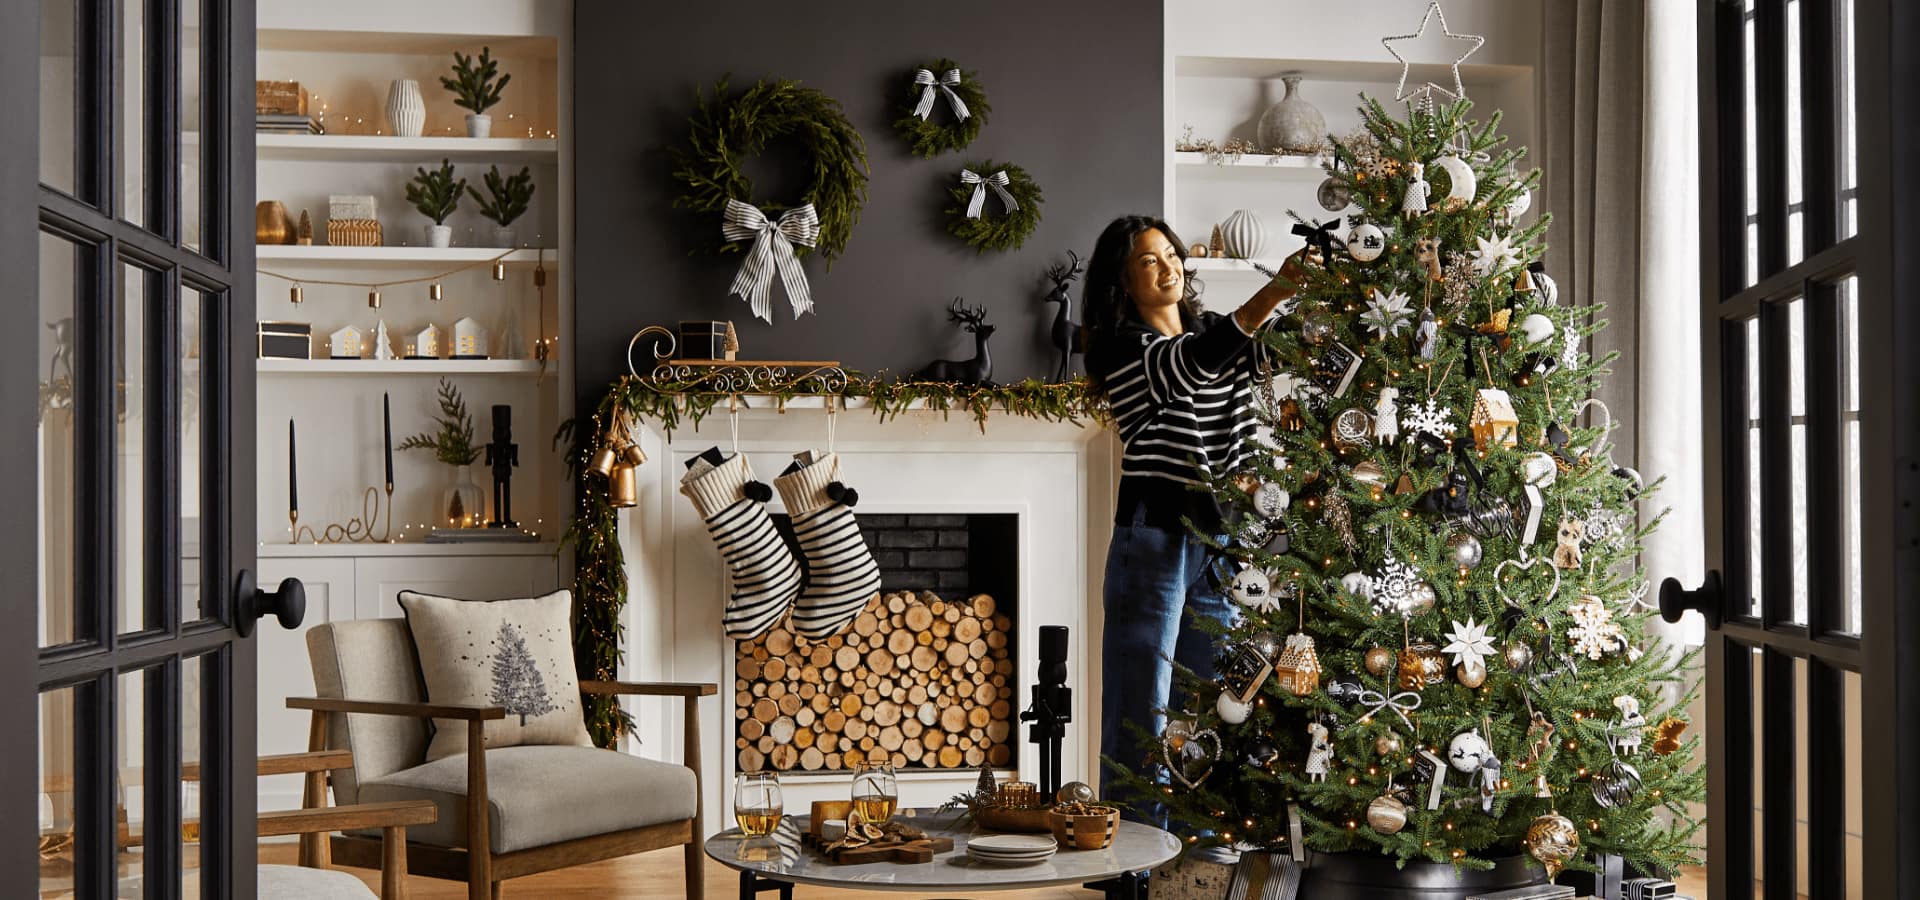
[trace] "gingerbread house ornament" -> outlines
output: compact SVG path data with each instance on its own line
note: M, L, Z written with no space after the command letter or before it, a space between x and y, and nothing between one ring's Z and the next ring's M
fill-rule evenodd
M1313 639L1304 633L1294 633L1287 637L1283 651L1274 666L1274 677L1278 686L1296 696L1307 696L1317 690L1322 672L1317 656Z
M1470 426L1477 446L1485 448L1497 443L1510 447L1517 445L1518 420L1509 395L1503 390L1495 388L1486 388L1477 390L1470 420Z

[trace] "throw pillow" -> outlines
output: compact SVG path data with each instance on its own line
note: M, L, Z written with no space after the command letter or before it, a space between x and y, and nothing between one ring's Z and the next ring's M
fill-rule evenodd
M491 601L470 601L403 591L398 599L409 623L430 704L498 705L506 709L506 718L485 722L484 737L487 747L541 744L592 746L584 721L571 644L569 591L560 590L540 597ZM426 757L430 761L467 752L467 726L462 720L437 719Z

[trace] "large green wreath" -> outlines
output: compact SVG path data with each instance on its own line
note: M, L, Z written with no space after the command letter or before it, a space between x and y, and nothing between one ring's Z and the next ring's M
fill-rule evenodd
M977 218L968 218L967 210L976 187L960 180L958 172L948 192L953 204L945 211L949 217L948 230L981 253L990 250L1008 250L1020 247L1037 226L1041 218L1042 191L1026 171L1017 165L986 160L968 163L964 169L986 177L1001 171L1007 172L1009 183L1006 189L1018 203L1018 209L1008 211L997 193L988 187L981 215Z
M723 77L708 96L696 92L697 110L692 118L688 146L672 148L674 175L686 188L672 205L718 216L724 212L729 198L755 204L776 218L781 210L809 203L814 205L820 229L816 248L830 261L842 253L867 195L868 166L864 141L837 101L822 92L789 80L761 81L737 96L730 95L728 82ZM762 151L770 140L796 135L810 154L814 182L797 203L787 205L754 203L751 181L740 168L741 161ZM721 250L741 250L740 242L722 242ZM795 252L803 256L809 248L796 246Z
M901 107L906 111L893 123L896 130L909 144L912 153L923 158L931 158L945 151L963 149L978 137L990 114L990 106L973 70L961 70L960 84L947 86L966 106L970 114L967 118L956 120L948 98L937 87L932 111L925 120L913 113L925 88L913 80L920 67L916 67L900 80L904 85ZM959 67L957 62L942 58L925 67L938 78ZM948 124L939 124L934 120L943 120Z

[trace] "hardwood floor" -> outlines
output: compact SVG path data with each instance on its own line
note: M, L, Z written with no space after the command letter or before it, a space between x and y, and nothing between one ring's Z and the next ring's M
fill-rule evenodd
M601 898L605 900L672 900L683 897L681 850L667 849L592 864L507 882L503 894L509 898ZM412 900L462 900L466 895L464 884L414 876L407 880ZM900 893L799 886L794 891L795 900L898 900ZM996 900L1096 900L1100 893L1074 887L999 892L988 895ZM709 860L706 871L706 887L709 900L729 900L737 895L738 873ZM262 843L260 854L262 863L294 864L298 847L286 843ZM1699 869L1684 873L1679 882L1681 893L1702 900L1707 896L1704 875ZM376 894L379 889L379 872L369 869L344 869L363 879Z

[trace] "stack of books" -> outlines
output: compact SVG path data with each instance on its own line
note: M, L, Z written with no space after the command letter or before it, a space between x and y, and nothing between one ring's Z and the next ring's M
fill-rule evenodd
M256 133L293 134L325 134L325 128L318 120L308 115L295 113L256 113Z

